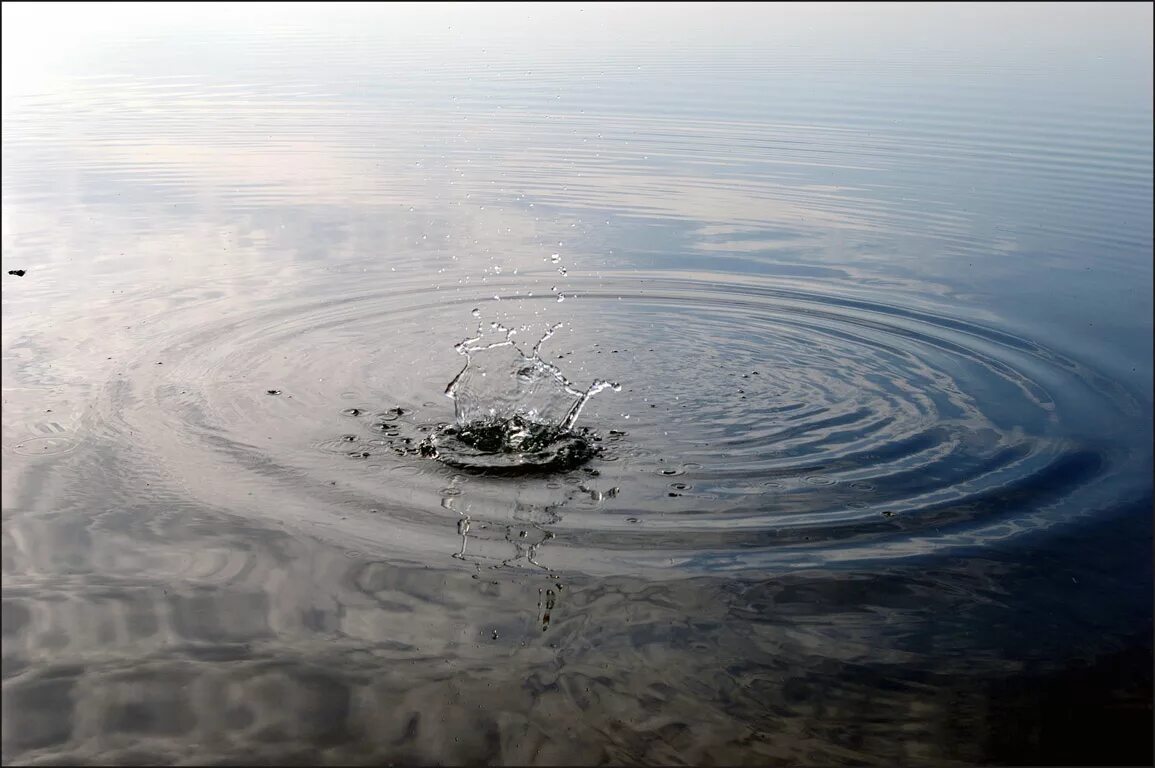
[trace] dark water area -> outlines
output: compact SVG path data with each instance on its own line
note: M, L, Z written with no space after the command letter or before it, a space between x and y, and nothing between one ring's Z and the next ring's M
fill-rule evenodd
M1150 4L861 5L60 7L3 6L3 760L5 764L788 764L792 765L1151 764L1152 757L1152 17ZM503 333L526 350L557 323L538 355L579 391L607 380L576 420L597 450L540 472L493 472L420 450L454 422L456 401L444 394L465 363L454 347L475 332ZM480 363L470 383L482 404L526 393Z

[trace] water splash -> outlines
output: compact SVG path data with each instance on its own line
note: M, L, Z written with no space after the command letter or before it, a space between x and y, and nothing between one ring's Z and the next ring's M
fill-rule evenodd
M422 443L422 453L458 467L491 470L559 470L579 465L596 454L598 438L587 430L575 429L576 422L589 398L607 389L621 390L618 384L599 379L583 390L570 383L557 367L539 357L540 348L563 324L553 324L527 354L513 341L516 331L493 322L488 334L480 324L476 335L459 343L454 349L467 358L465 366L447 386L445 394L455 402L455 423L439 430ZM500 340L491 340L496 333Z

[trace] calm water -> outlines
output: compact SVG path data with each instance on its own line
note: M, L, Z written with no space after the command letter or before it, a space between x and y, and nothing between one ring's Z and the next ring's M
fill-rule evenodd
M760 764L1149 763L1152 758L1152 52L1151 5L579 7L20 8L5 4L3 27L3 758L6 763L689 763ZM602 378L622 385L589 401L580 423L600 435L601 454L574 471L508 478L459 470L409 450L455 414L444 389L463 366L454 344L495 322L528 345L559 321L540 354L581 389Z

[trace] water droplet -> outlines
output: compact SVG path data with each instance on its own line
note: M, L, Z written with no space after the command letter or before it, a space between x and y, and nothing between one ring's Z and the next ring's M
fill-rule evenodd
M479 318L481 313L479 309L478 308L474 308L471 312L472 316L476 318Z

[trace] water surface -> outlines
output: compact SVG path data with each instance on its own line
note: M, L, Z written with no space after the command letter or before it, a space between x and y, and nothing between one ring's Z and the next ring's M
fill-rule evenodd
M351 7L38 11L5 5L3 151L3 755L6 763L439 763L886 764L1151 762L1152 130L1150 5L989 6ZM464 365L454 346L480 326L511 329L523 351L560 322L538 353L580 393L601 379L621 384L590 399L580 414L599 451L565 472L483 473L422 455L419 445L456 416L445 390Z

